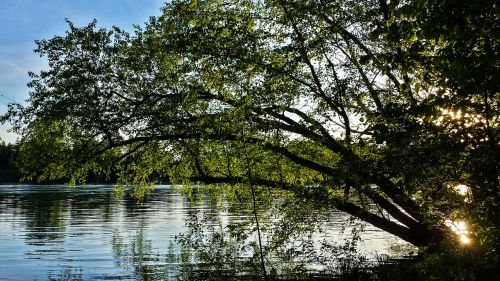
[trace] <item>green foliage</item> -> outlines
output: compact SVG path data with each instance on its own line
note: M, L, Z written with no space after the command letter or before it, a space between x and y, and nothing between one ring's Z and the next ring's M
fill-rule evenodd
M14 183L19 181L20 175L18 165L18 160L17 160L19 152L18 151L18 146L11 144L5 144L4 142L0 142L0 183Z
M227 184L241 190L247 187L263 187L291 191L298 197L337 208L429 251L435 251L452 233L444 222L460 218L467 221L474 244L487 254L496 255L499 248L500 202L499 169L499 119L498 48L499 42L498 5L489 1L348 1L330 0L308 1L197 1L183 0L165 4L162 14L131 35L118 29L97 29L95 21L81 28L70 24L66 35L38 41L37 52L48 59L49 69L32 75L30 100L27 106L13 106L3 120L10 120L23 138L21 142L21 166L28 178L45 179L66 178L73 182L82 181L87 172L110 173L117 169L119 186L135 185L135 197L144 196L154 182L167 178L178 184ZM458 196L452 186L465 183L471 190L466 198Z

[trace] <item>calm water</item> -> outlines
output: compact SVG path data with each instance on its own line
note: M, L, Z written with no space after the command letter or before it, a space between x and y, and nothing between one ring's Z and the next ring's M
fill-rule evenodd
M0 280L122 280L155 279L161 280L179 278L177 274L182 268L189 269L189 264L193 261L185 249L193 251L198 249L179 246L179 239L174 238L180 234L193 233L192 228L206 223L210 224L213 220L188 224L189 218L193 219L193 214L205 213L217 218L221 226L229 221L248 220L248 216L231 213L223 209L214 210L202 200L194 204L180 192L166 186L158 186L142 204L131 198L115 200L112 186L89 186L72 189L62 186L0 185ZM367 226L362 234L361 252L370 255L375 254L393 254L394 245L402 245L401 241L372 227ZM340 230L348 217L340 213L334 212L324 222L326 231L321 234L322 239L338 241L350 236ZM238 251L232 251L224 251L225 257L251 258L252 250L248 248ZM201 241L215 253L219 250L217 246L209 245L215 241L204 236ZM250 241L256 237L250 235L245 241ZM224 227L212 227L212 232ZM230 244L220 244L222 248Z

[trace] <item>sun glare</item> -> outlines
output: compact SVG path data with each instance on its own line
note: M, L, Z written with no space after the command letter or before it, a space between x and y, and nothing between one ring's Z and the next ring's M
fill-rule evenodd
M457 185L452 188L459 194L463 196L467 195L469 193L470 189L468 186L461 184Z
M445 223L451 230L454 233L458 236L460 243L466 245L471 243L472 242L469 236L469 233L467 225L464 221L456 221L446 220Z
M460 242L463 244L469 244L470 242L470 238L464 235L460 236Z
M454 111L455 110L445 109L441 109L441 116L438 117L434 122L436 125L441 126L445 120L451 121L450 120L463 122L463 125L467 128L468 128L474 125L480 124L480 123L484 124L488 121L482 117L482 116L478 114L468 113L463 113L461 109Z

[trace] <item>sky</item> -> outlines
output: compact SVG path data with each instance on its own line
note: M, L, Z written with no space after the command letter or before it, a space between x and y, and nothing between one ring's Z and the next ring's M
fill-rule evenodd
M38 72L46 67L46 61L32 51L36 48L34 41L38 39L49 39L57 35L64 35L67 28L66 17L77 26L85 26L95 18L99 27L106 27L117 26L131 32L134 24L144 25L150 16L158 16L165 0L0 0L0 116L7 112L7 103L12 101L24 103L29 94L29 88L25 85L29 82L28 71ZM0 125L0 141L15 142L18 136L8 131L10 124Z

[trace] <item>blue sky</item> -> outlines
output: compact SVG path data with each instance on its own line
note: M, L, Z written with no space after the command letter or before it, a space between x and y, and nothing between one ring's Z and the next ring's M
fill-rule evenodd
M32 71L37 72L44 68L46 64L44 59L33 53L35 47L34 40L51 38L55 35L63 35L67 27L65 18L69 19L78 26L86 25L95 18L98 22L98 26L103 27L117 26L131 32L133 24L143 24L151 16L158 16L164 0L0 0L0 115L6 112L6 104L11 100L22 103L28 96L29 90L26 85L29 80L27 72ZM0 125L0 139L9 142L14 142L18 136L7 132L9 124Z

